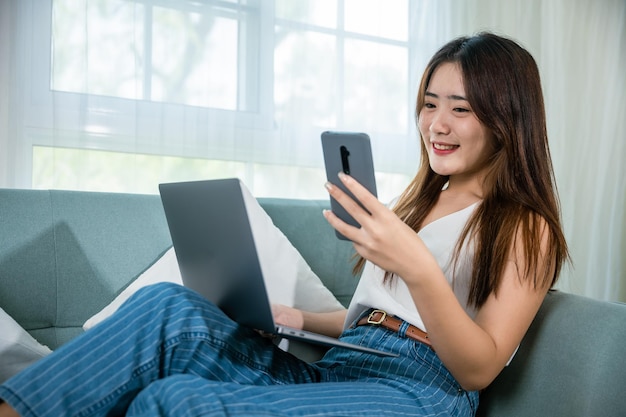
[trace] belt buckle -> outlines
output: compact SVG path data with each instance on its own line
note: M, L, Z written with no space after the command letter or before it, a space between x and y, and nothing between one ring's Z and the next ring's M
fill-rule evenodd
M367 324L380 325L385 319L387 315L386 311L377 309L373 310L372 310L367 319ZM378 313L382 314L381 315L381 316L378 320L374 319L374 315Z

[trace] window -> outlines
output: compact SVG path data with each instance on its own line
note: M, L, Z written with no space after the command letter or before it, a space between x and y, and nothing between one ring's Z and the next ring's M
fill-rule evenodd
M34 188L65 188L156 193L156 184L163 181L232 176L242 177L257 195L314 197L325 198L319 132L330 129L367 131L372 137L380 179L389 183L392 194L408 183L406 151L400 158L392 145L416 141L409 109L414 100L410 85L409 0L334 0L54 0L47 7L33 6L33 53L30 101L25 117L27 143L31 147L32 181ZM410 167L415 167L418 145Z
M235 2L197 2L175 1L154 3L146 1L106 0L77 1L73 0L55 0L53 4L52 27L52 56L51 89L57 91L91 94L138 100L172 103L227 110L258 111L259 29L259 5L241 5Z
M408 18L409 14L408 1L318 0L276 0L274 64L275 78L274 102L277 118L287 123L308 124L315 126L340 126L344 129L395 134L406 136L408 129L408 65L409 59Z

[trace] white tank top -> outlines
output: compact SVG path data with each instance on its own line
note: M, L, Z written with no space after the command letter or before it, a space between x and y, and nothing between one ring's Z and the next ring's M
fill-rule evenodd
M458 239L466 223L478 204L478 202L463 209L440 218L425 226L418 234L437 261L461 305L473 320L477 311L472 307L468 306L467 301L472 272L473 252L473 245L464 245L457 263L453 265L454 250ZM385 271L368 261L365 266L358 285L348 309L345 325L347 327L365 311L370 308L381 309L410 323L427 332L427 330L417 309L406 285L402 279L396 278L390 283L383 283Z

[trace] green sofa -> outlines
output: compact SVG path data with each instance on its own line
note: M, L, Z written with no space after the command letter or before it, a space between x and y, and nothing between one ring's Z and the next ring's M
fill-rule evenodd
M134 279L170 248L171 242L159 196L61 191L0 189L0 306L41 343L54 349L81 333L83 323L107 304ZM626 416L626 367L624 357L626 350L626 305L604 302L556 291L550 293L512 362L481 396L479 416L582 416ZM347 305L357 282L350 272L351 244L336 239L321 213L327 202L283 199L260 199L261 205L308 262L311 267L341 302Z

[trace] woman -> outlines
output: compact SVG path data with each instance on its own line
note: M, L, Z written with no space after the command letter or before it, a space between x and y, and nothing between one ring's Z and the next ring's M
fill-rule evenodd
M397 353L397 359L332 348L319 363L307 364L280 350L252 330L237 326L207 301L180 286L156 285L138 292L110 319L0 386L0 415L163 415L355 415L475 415L479 391L488 385L510 360L568 255L562 231L547 140L544 109L538 69L531 55L513 41L488 33L451 41L435 54L422 77L415 111L422 142L422 160L418 174L390 210L346 174L339 178L365 207L367 212L338 188L327 183L328 192L358 220L362 228L349 227L328 210L323 214L334 228L353 241L360 258L355 269L365 268L349 309L320 315L275 305L275 321L341 337L346 340Z

